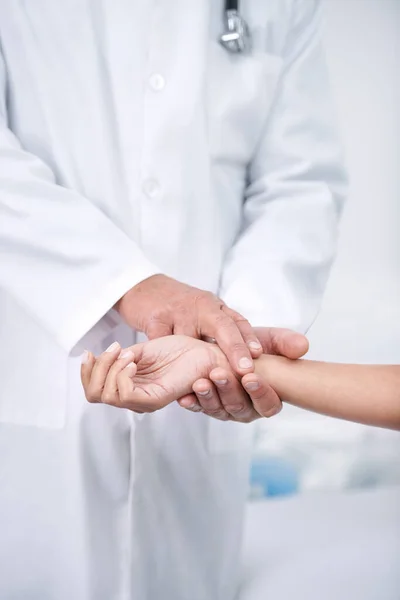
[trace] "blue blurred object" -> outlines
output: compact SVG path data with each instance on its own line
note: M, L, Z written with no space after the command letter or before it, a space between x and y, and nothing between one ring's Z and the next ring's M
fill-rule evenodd
M257 498L282 496L297 493L299 486L299 475L295 466L284 460L278 457L264 456L255 456L252 462L250 476L250 497L254 499Z

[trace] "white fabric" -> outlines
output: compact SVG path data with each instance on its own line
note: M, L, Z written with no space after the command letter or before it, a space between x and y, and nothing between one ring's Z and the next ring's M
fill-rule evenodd
M182 411L177 405L137 421L127 412L85 404L80 387L77 355L88 342L96 354L115 338L124 345L133 342L134 334L118 322L110 309L128 288L157 271L219 293L258 324L282 324L305 330L314 318L333 255L344 182L319 37L318 1L248 0L243 8L253 34L254 50L252 56L230 56L216 41L221 28L222 2L164 2L134 1L19 0L0 3L0 290L1 339L0 456L0 598L107 600L134 598L141 600L231 600L235 592L251 428L214 422Z
M238 600L397 600L400 596L400 487L368 491L309 494L290 498L250 504L248 508L245 535L243 584Z

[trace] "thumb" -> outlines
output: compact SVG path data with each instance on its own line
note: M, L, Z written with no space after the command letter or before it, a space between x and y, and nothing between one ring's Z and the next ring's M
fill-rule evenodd
M309 343L307 339L304 335L289 329L281 328L265 328L255 328L254 330L263 348L263 353L270 354L281 355L291 359L297 359L305 355L309 348Z
M152 321L147 327L145 332L149 340L151 340L171 335L174 333L172 324L170 324L159 321Z

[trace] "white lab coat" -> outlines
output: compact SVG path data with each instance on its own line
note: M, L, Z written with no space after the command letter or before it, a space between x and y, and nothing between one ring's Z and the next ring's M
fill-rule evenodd
M85 404L79 381L79 354L85 345L97 353L113 340L132 344L134 334L119 322L110 307L133 285L158 271L217 293L256 324L283 325L305 330L314 319L333 256L345 183L319 37L320 13L317 0L243 0L243 13L252 31L254 48L251 56L229 55L216 41L222 26L222 2L177 0L173 3L123 0L3 0L0 4L0 325L1 329L0 468L0 600L233 600L238 585L243 509L246 496L250 427L221 423L180 409L177 404L140 420L127 411Z

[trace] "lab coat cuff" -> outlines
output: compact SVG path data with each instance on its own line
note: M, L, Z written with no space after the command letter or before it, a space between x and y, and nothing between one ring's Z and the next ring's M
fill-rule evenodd
M81 312L73 315L60 334L61 345L73 356L79 355L87 348L89 349L103 341L123 320L113 306L133 287L142 281L161 272L153 264L146 260L139 265L130 268L102 287L101 291L97 291L82 308Z

